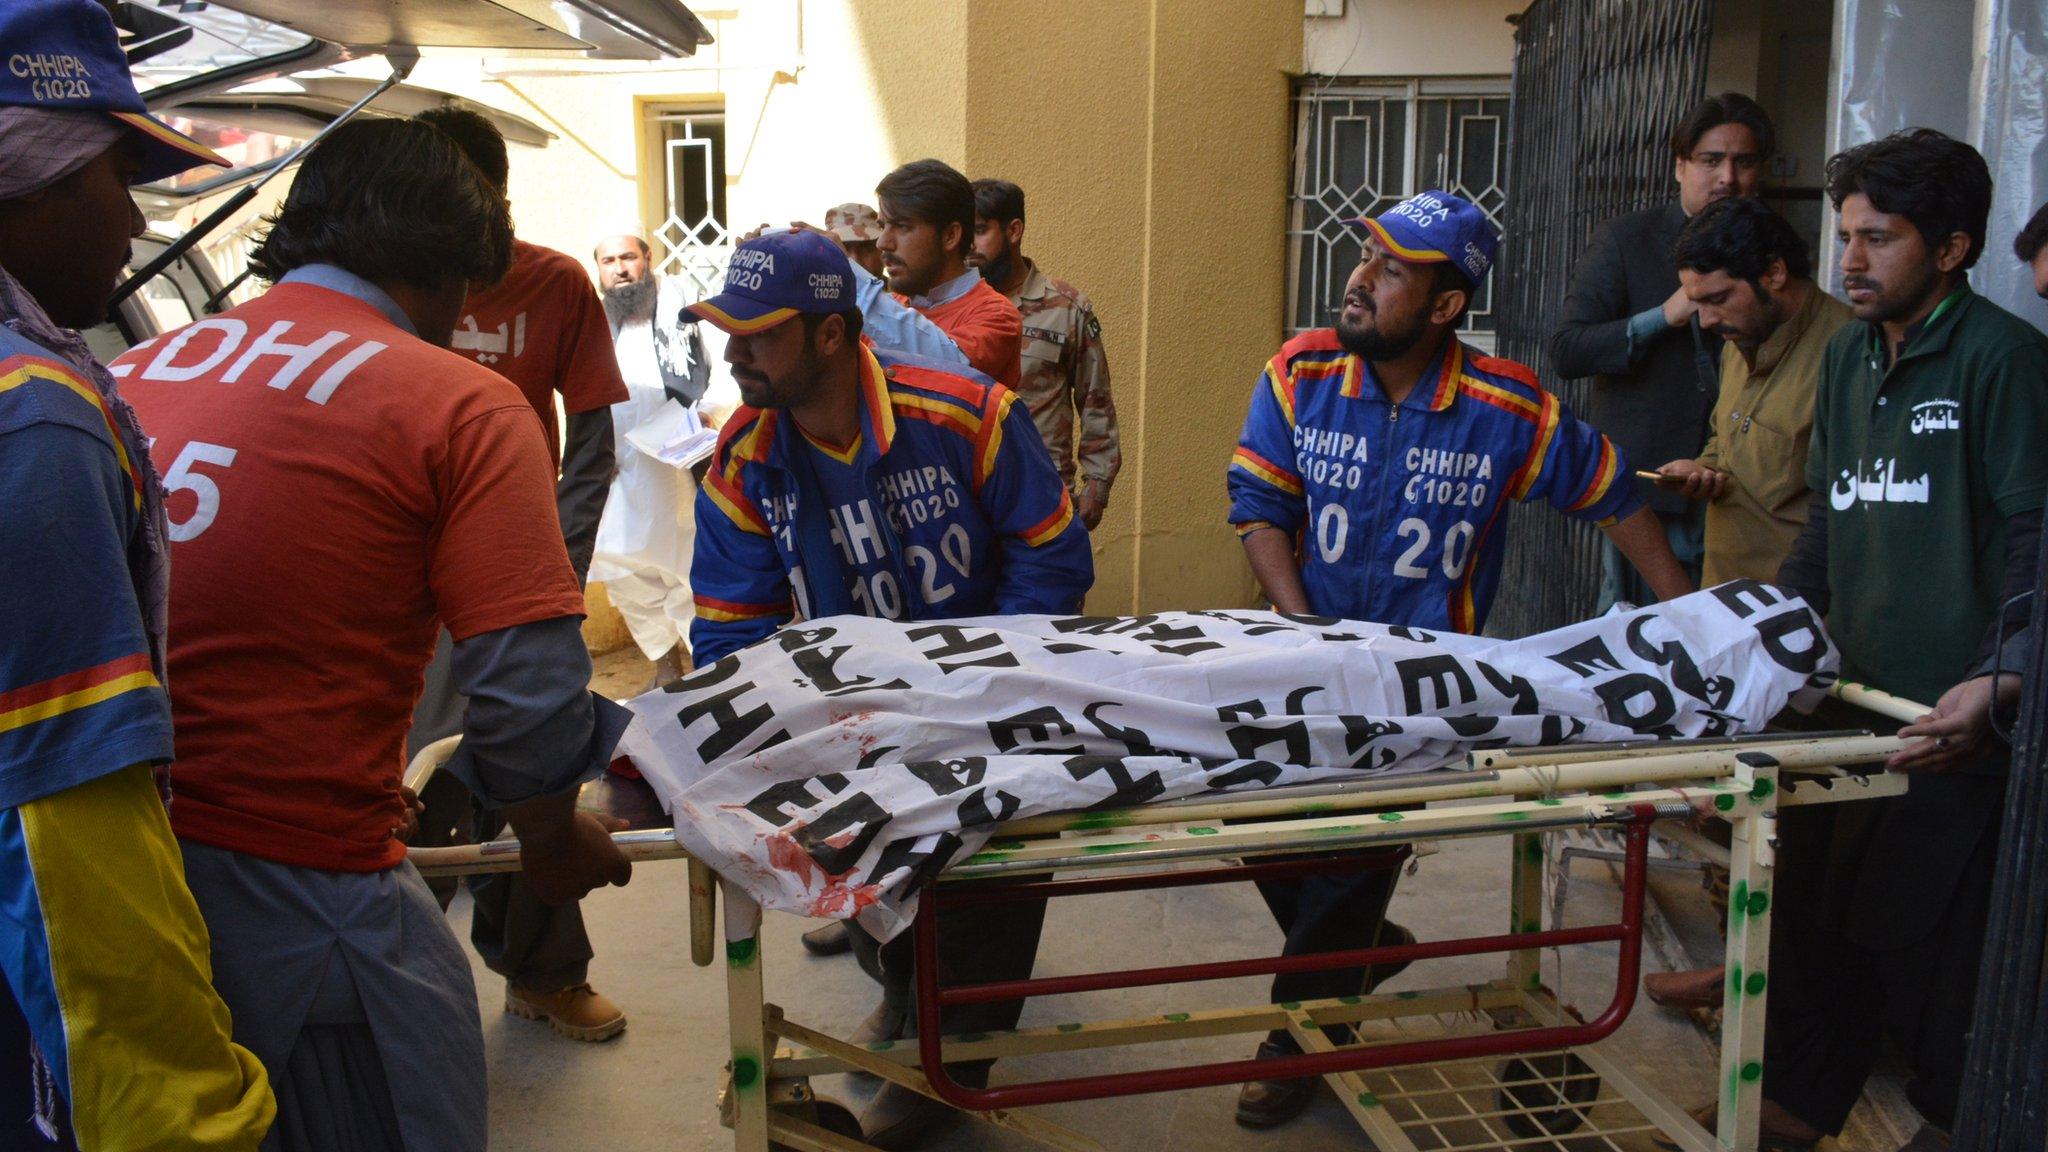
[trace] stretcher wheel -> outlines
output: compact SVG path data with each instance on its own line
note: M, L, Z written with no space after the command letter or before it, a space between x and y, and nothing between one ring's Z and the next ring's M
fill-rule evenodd
M1497 1092L1497 1106L1505 1112L1505 1124L1518 1138L1531 1139L1568 1134L1585 1123L1592 1103L1598 1098L1602 1082L1582 1059L1572 1053L1554 1053L1507 1060L1498 1074L1503 1086Z
M790 1114L824 1129L832 1134L860 1140L863 1134L856 1115L847 1107L831 1099L815 1098L803 1105L789 1109ZM795 1152L788 1145L770 1141L771 1152Z

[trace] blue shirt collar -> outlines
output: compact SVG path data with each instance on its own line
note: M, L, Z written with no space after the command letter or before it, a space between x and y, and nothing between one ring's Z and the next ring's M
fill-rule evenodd
M935 287L928 293L912 300L913 306L922 310L943 305L969 292L982 278L980 271L970 267L962 275Z
M341 293L367 303L376 308L395 325L411 335L418 336L417 331L410 318L390 295L373 283L341 267L329 264L313 264L302 266L286 274L278 283L303 283Z

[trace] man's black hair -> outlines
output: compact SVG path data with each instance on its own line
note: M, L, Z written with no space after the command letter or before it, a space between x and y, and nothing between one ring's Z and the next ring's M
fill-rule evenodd
M1732 123L1748 127L1756 139L1760 159L1767 160L1775 153L1776 137L1775 126L1769 114L1751 97L1737 92L1726 92L1718 95L1706 97L1692 108L1672 132L1671 147L1675 160L1690 159L1701 137L1715 128Z
M1805 243L1786 220L1758 199L1730 197L1714 202L1686 222L1673 245L1674 267L1703 274L1720 271L1755 285L1775 261L1782 260L1789 275L1803 280L1811 277L1811 262Z
M2016 255L2022 263L2031 264L2048 241L2048 203L2044 203L2035 213L2015 238L2014 249Z
M837 312L817 313L800 313L799 317L804 327L805 343L807 348L814 341L819 328L828 316L837 315L841 317L845 325L846 340L851 345L858 346L863 326L863 316L858 307Z
M1907 217L1932 250L1956 233L1967 234L1971 246L1960 268L1971 268L1983 251L1992 196L1992 180L1984 157L1974 148L1932 128L1910 128L1831 156L1824 171L1827 193L1837 212L1848 197L1861 192L1879 212Z
M986 178L973 181L976 217L1004 224L1025 219L1025 194L1019 185L1006 180Z
M491 285L502 279L512 260L512 227L507 201L442 132L426 124L400 119L351 120L313 148L300 166L284 204L269 220L270 228L251 258L258 275L273 283L298 267L319 263L335 264L373 283L398 283L431 290L457 280Z
M457 105L443 105L420 114L415 118L438 129L450 137L491 183L501 190L506 188L509 175L509 162L506 143L498 126L479 112Z
M957 223L962 226L957 248L963 254L971 248L975 219L975 194L972 186L964 175L942 161L928 158L908 163L886 175L877 186L877 195L896 213L916 222L932 224L942 232L947 225Z

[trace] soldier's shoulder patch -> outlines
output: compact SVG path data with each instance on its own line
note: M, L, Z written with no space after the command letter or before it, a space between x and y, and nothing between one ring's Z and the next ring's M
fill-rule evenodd
M1099 340L1101 336L1101 326L1096 316L1091 311L1085 314L1084 328L1090 339Z

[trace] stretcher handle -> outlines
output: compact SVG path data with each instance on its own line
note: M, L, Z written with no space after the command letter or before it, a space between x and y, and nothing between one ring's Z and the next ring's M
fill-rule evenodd
M1621 822L1627 826L1622 915L1618 924L1562 932L1572 937L1592 932L1620 943L1614 996L1598 1017L1586 1023L1340 1049L1267 1060L1244 1060L973 1089L954 1081L944 1067L938 960L937 902L921 903L915 927L919 1060L935 1096L959 1109L982 1111L1190 1089L1259 1080L1324 1076L1400 1064L1465 1060L1593 1044L1616 1031L1632 1010L1638 987L1649 830L1657 814L1653 805L1633 805ZM1451 941L1288 958L1290 968L1295 961L1329 961L1303 970L1354 966L1384 960L1546 947L1543 937L1561 934L1537 932L1468 941ZM1175 983L1208 978L1191 971L1228 965L1191 965L1145 972L1101 975L1158 977L1116 984ZM1054 980L1017 982L1002 991L1058 983ZM1349 866L1341 858L1330 862L1334 871Z
M1909 724L1916 722L1932 711L1932 707L1858 683L1839 679L1829 690L1830 695L1870 712Z
M673 829L614 833L613 840L628 859L635 862L682 858L688 861L690 949L693 964L707 968L715 959L717 938L715 876L707 865L686 853L673 839ZM517 871L521 867L516 841L495 841L490 844L410 849L407 858L426 876L448 876ZM460 735L439 739L422 748L408 765L403 780L417 795L459 747Z

